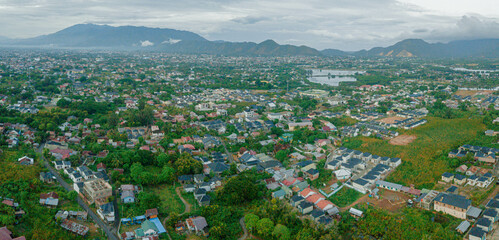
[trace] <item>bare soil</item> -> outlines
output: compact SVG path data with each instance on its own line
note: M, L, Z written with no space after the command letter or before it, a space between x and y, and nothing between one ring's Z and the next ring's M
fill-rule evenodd
M391 116L393 117L389 117L377 120L376 121L388 124L392 124L396 122L397 121L404 120L407 118L396 116Z
M390 140L389 143L393 145L397 145L402 146L407 145L412 142L417 138L415 135L400 135Z

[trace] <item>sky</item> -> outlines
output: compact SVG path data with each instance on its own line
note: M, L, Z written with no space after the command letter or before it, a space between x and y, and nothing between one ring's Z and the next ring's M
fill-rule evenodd
M499 0L493 0L306 0L125 0L0 0L0 36L12 38L27 38L55 32L75 24L85 23L106 24L114 26L126 25L169 28L191 31L199 34L209 40L242 41L261 42L268 39L272 39L281 44L306 45L320 50L330 48L351 51L381 46L386 47L406 38L420 38L430 42L445 42L456 40L487 38L499 38Z

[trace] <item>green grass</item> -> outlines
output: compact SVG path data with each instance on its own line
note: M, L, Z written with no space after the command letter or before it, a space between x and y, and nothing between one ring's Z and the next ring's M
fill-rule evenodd
M449 152L449 150L456 148L473 140L486 128L480 119L470 119L466 118L454 119L444 119L431 117L427 117L428 123L414 129L402 132L406 135L414 135L418 138L413 142L404 146L396 146L389 144L387 140L383 140L371 138L361 137L356 138L350 141L362 140L361 146L356 149L381 156L394 157L401 157L402 163L386 180L399 183L406 185L414 184L418 187L424 187L431 188L443 172L451 170L448 161L441 157Z
M160 197L161 201L160 212L165 212L169 214L173 213L180 214L184 212L185 208L185 207L181 200L178 196L175 191L175 186L173 185L162 185L149 189L144 189L147 191L152 191Z
M361 193L357 191L347 187L344 187L335 194L329 198L330 201L335 204L339 207L343 207L347 206L351 204L361 197L362 195Z

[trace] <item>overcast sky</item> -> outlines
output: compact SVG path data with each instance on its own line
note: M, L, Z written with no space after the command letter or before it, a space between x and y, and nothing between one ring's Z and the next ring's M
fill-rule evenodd
M387 46L405 38L421 38L429 42L484 38L499 38L499 0L302 0L123 0L0 0L0 36L15 38L22 38L48 34L79 23L88 23L107 24L115 26L127 25L170 28L195 32L210 40L243 41L261 42L267 39L273 39L281 44L306 45L320 49L333 48L344 50L356 50L378 46Z

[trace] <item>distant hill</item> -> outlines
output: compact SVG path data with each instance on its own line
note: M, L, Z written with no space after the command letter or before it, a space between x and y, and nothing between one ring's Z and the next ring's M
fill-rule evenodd
M49 35L45 35L33 38L18 40L15 44L20 45L53 46L54 47L97 47L120 48L129 48L145 46L153 46L168 42L187 41L208 41L197 34L190 32L171 29L153 28L129 26L125 26L115 27L106 25L84 24L78 24Z
M206 42L184 41L169 45L165 44L160 46L160 50L175 53L198 54L208 54L252 56L294 56L298 55L305 56L318 56L322 54L315 49L304 46L282 45L277 44L274 40L268 40L258 44L251 42L212 42L208 41Z
M97 48L131 50L137 50L158 51L174 53L199 54L209 54L247 56L328 56L333 57L354 56L377 57L427 57L432 58L499 57L499 39L489 39L454 41L447 43L429 43L419 39L406 39L386 48L380 47L354 52L347 52L335 49L326 49L321 51L305 46L281 45L272 40L267 40L261 43L245 42L227 42L222 40L210 41L195 33L171 29L128 26L115 27L107 25L85 24L78 24L62 30L55 33L27 39L11 39L0 37L0 44L4 46L64 48Z
M250 42L245 42L237 43L221 41L209 41L197 34L190 32L171 29L128 26L115 27L106 25L84 24L78 24L52 34L27 39L9 40L2 41L0 38L0 43L17 46L46 47L56 48L60 47L65 48L106 48L115 49L161 51L175 53L204 54L236 55L255 56L268 56L321 55L321 53L315 49L304 46L280 45L270 39L259 44Z
M499 39L491 39L469 40L454 41L447 43L428 43L420 39L407 39L385 48L377 47L367 51L360 51L352 54L356 56L376 56L399 57L418 57L441 58L447 58L454 57L458 58L467 57L499 57Z

